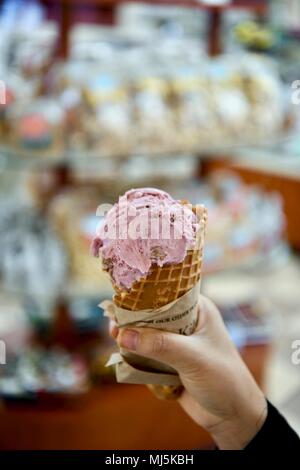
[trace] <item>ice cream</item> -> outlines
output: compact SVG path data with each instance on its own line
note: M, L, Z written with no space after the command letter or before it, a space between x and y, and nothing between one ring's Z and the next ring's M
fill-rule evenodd
M130 289L135 282L148 275L153 265L159 266L174 265L183 261L188 251L195 246L199 224L196 215L190 206L174 199L166 192L151 188L132 189L120 197L118 202L108 211L92 243L92 251L95 257L101 255L105 269L109 272L115 284L121 288Z
M198 205L193 207L185 201L177 201L165 192L151 188L142 188L129 191L106 213L93 241L92 250L95 257L101 254L103 267L109 273L115 292L111 301L104 301L100 305L109 317L114 319L118 326L151 327L179 334L188 335L193 334L198 323L199 314L197 305L201 278L204 240L207 212L204 206ZM115 365L117 382L126 383L151 384L151 390L160 398L178 398L183 389L179 377L173 369L157 361L153 361L120 348L120 353L111 356L108 365Z

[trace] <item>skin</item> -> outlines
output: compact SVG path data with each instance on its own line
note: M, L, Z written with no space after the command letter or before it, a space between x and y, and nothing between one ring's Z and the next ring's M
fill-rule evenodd
M110 325L110 332L121 347L143 356L159 360L176 369L184 386L184 392L178 400L185 411L197 424L205 429L211 434L219 449L228 450L241 450L252 440L264 423L267 415L267 403L265 398L232 342L217 308L209 299L201 296L199 300L199 322L196 332L190 337L148 328L118 329L113 321Z

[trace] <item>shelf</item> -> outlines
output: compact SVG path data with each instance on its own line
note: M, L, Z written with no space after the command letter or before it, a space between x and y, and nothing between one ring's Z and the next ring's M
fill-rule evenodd
M109 0L43 0L44 5L52 7L53 12L55 10L59 12L56 18L60 25L60 41L58 50L60 57L67 57L69 52L69 33L72 26L72 8L81 7L93 7L100 11L99 20L102 24L111 26L116 24L116 13L118 6L133 3L142 3L154 6L176 7L189 8L207 11L210 15L208 33L208 51L211 56L217 55L222 51L221 30L221 17L222 13L232 9L248 10L260 15L265 15L268 11L269 2L266 0L232 0L230 3L222 5L209 5L202 1L192 0Z
M290 258L290 250L287 244L283 241L275 246L267 253L259 253L242 258L237 253L236 257L226 263L212 266L204 267L204 276L218 274L222 272L233 271L260 271L273 270L277 268L286 265Z
M200 9L209 10L219 10L242 9L251 10L260 13L264 13L268 7L268 2L265 0L232 0L230 3L222 5L209 5L204 2L193 0L84 0L49 0L45 3L63 3L71 6L78 5L88 5L101 7L105 8L114 7L124 4L140 3L145 4L149 4L152 6L158 6L179 7Z
M17 170L38 170L49 167L49 168L61 165L65 165L67 160L65 154L63 153L59 155L43 155L39 154L33 155L33 153L26 152L13 149L6 147L0 147L0 172L8 169Z
M101 165L104 160L114 160L118 164L132 158L151 158L155 159L166 158L177 158L185 156L192 156L207 160L220 158L229 160L236 159L237 152L241 152L247 150L273 150L276 145L281 146L293 138L293 132L279 136L276 141L270 139L269 142L256 140L257 141L245 141L229 143L224 142L216 145L212 145L193 150L189 149L180 151L148 152L135 152L115 155L111 154L102 154L91 151L62 150L59 154L32 152L0 146L0 170L9 169L24 170L37 170L59 166L66 166L72 168L84 168L84 165Z

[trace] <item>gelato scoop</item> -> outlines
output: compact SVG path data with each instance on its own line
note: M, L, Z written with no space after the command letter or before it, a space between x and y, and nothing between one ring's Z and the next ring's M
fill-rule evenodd
M166 192L151 188L132 189L120 197L118 202L107 212L101 224L97 230L97 234L92 243L92 254L97 257L101 254L104 267L109 273L117 286L122 289L130 289L135 282L148 275L152 265L160 266L181 263L189 250L194 248L199 227L198 219L191 206L174 199Z

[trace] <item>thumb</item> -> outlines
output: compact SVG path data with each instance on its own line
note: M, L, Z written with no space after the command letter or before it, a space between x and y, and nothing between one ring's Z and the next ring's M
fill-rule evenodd
M183 371L188 368L195 355L195 352L193 347L194 343L191 337L149 328L137 328L133 329L121 329L118 336L117 341L120 347L132 351L139 355L154 359L164 363L179 371Z

